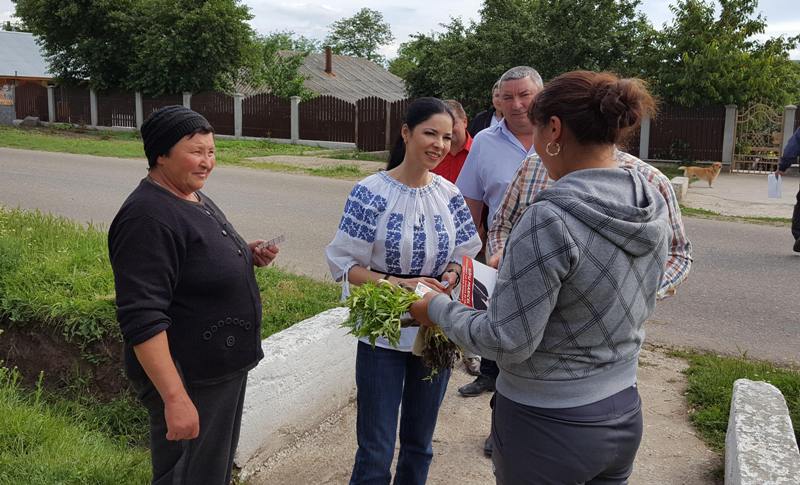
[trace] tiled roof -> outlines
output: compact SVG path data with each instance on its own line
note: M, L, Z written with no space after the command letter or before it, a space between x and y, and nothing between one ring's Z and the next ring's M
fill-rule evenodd
M48 67L43 54L32 33L0 31L0 77L17 77L51 78L52 76L48 71Z

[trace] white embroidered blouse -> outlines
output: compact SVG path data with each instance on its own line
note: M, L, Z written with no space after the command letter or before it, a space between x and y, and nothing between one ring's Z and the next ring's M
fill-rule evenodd
M339 227L333 240L326 248L326 257L334 279L343 283L342 297L349 295L348 272L355 265L394 275L439 277L449 262L461 262L462 256L474 257L481 249L481 242L464 199L455 185L435 173L430 184L420 188L408 187L384 172L379 172L357 183L348 197ZM384 339L378 339L376 346L410 352L417 330L416 326L402 329L400 343L394 348Z

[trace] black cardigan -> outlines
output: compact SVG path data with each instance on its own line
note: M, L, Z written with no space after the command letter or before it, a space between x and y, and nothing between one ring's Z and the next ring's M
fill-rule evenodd
M117 314L125 345L125 367L130 378L138 381L147 377L131 348L166 330L172 356L187 385L211 384L224 381L254 367L263 356L260 337L261 319L261 301L253 269L252 253L246 243L227 221L224 215L208 197L198 192L202 202L195 203L181 199L144 178L122 205L109 230L109 254L115 278Z

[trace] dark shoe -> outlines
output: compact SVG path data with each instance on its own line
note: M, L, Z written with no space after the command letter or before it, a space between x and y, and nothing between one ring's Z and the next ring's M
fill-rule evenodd
M798 238L795 242L793 246L793 251L796 252L800 252L800 238Z
M458 391L462 396L469 397L479 396L481 394L485 392L493 392L495 389L495 380L483 375L479 375L474 381L459 388Z
M484 443L483 452L484 452L484 456L491 458L493 453L493 442L491 434L486 438L486 439Z

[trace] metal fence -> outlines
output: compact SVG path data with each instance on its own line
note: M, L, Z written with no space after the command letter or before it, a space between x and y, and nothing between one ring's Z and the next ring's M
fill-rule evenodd
M223 93L215 92L205 92L197 94L191 96L191 106L193 110L203 115L209 122L213 126L215 133L227 135L235 135L234 118L234 101L232 96Z
M299 138L306 140L320 140L340 142L355 142L355 135L356 105L346 101L330 96L320 96L299 104Z
M27 82L23 82L15 87L15 101L16 117L22 119L28 116L33 116L37 117L42 121L49 121L47 88L37 83Z
M725 117L725 107L721 105L717 106L686 107L666 105L661 108L659 114L651 123L649 146L649 157L653 159L674 160L712 160L717 161L722 159Z
M117 91L98 92L97 95L98 124L102 126L136 128L135 97L129 93Z
M54 91L55 103L55 122L70 123L80 125L89 125L91 122L91 113L89 95L89 90L81 86L57 86Z
M243 136L289 139L291 135L291 103L289 99L283 98L270 94L258 94L242 100L242 132Z
M368 97L357 100L357 145L359 149L366 151L378 151L388 149L389 143L387 137L387 107L388 103L383 99L376 97Z
M355 143L360 150L369 151L386 150L397 140L410 99L389 102L377 97L362 98L354 104L329 96L321 96L298 104L299 138L304 140ZM665 105L650 125L648 155L650 159L673 160L722 160L725 114L725 106L684 107ZM242 99L242 136L291 139L291 100L268 94L259 94ZM204 92L191 96L191 107L205 116L219 134L234 135L235 131L234 97L218 92ZM98 125L104 126L136 127L134 93L116 92L97 93ZM89 92L87 87L58 86L54 89L56 121L87 125L91 123ZM48 120L47 89L35 83L24 83L16 86L16 114L18 118L31 115ZM141 97L144 120L154 111L164 106L184 103L181 93L156 97ZM622 148L635 155L639 155L640 134L638 129L624 143ZM800 116L795 121L795 129L800 128Z

